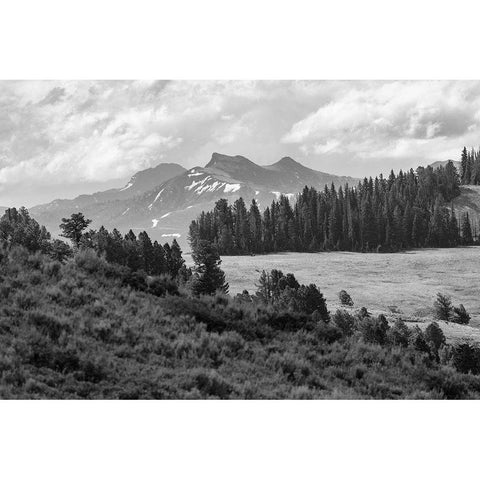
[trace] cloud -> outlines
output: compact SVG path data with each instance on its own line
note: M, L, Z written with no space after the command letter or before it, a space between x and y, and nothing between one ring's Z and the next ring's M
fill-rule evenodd
M4 81L0 83L0 205L13 201L29 205L53 199L70 188L73 195L81 185L85 194L107 183L120 185L133 173L163 161L176 162L188 167L207 164L213 151L244 155L261 164L270 164L284 156L290 156L313 168L333 173L360 176L374 174L393 168L408 168L428 161L457 156L463 145L478 145L480 136L480 82L442 82L252 81Z
M331 100L294 124L281 140L286 144L302 144L304 150L321 154L350 154L359 159L411 157L426 154L428 158L441 154L442 149L454 142L458 151L463 141L470 140L472 131L478 134L479 128L480 96L478 96L478 82L410 81L412 82L366 82L351 88L348 92L341 92L333 96ZM448 146L445 153L451 150Z

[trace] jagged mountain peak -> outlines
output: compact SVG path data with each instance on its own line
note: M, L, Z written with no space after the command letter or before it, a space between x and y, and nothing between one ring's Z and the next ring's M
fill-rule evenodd
M221 168L227 166L243 166L256 165L251 161L244 156L238 155L232 156L214 152L209 163L204 168Z

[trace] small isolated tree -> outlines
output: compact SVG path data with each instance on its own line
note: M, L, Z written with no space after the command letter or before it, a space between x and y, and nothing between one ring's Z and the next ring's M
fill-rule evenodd
M470 320L471 317L470 317L462 303L458 307L454 307L453 312L454 310L452 321L456 323L463 324L468 324Z
M78 247L80 240L81 240L83 231L87 228L91 221L90 219L86 219L82 213L76 213L72 214L70 218L62 218L62 222L59 226L62 231L61 236L70 239L74 245Z
M448 322L452 319L453 306L450 297L444 295L439 292L436 299L434 303L435 313L437 319Z
M437 353L440 347L446 343L446 338L443 332L437 323L433 322L434 323L429 324L425 330L424 335L425 341L430 345L432 350L433 350Z
M341 290L338 295L341 305L348 306L352 306L355 304L354 303L351 297L345 290Z
M194 294L199 295L201 294L212 295L218 290L228 294L228 284L225 280L225 273L220 269L221 260L215 245L205 240L200 240L193 245L192 257L195 263L194 272L192 279L192 290Z

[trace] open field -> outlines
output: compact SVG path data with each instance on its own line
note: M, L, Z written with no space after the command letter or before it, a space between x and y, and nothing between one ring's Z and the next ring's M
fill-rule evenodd
M475 337L476 342L480 340L480 247L466 247L453 249L426 249L390 254L368 254L345 252L305 253L290 253L253 256L224 256L222 265L230 285L230 292L234 294L246 289L252 293L261 270L281 269L284 273L292 272L301 283L316 283L324 294L331 311L338 307L337 293L343 288L349 292L355 303L355 309L365 305L370 311L387 312L392 317L390 307L395 306L405 319L422 322L432 320L431 306L438 291L450 295L455 305L462 303L472 317L471 326L441 325L449 338L459 338Z

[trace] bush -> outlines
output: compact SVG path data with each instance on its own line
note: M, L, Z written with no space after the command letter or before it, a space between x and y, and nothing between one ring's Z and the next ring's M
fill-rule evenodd
M371 317L371 315L368 311L366 307L361 307L361 308L357 314L360 319L367 318Z
M379 315L377 318L367 317L362 318L359 322L358 328L362 335L364 341L372 343L377 343L382 345L387 343L387 334L389 327L388 323L384 315Z
M354 316L344 310L337 310L333 318L333 322L341 331L344 336L349 336L353 334L356 329L356 321Z
M394 324L392 328L388 331L388 338L391 344L398 346L407 347L409 343L411 335L411 331L406 324L402 319L397 319Z
M147 279L147 292L159 297L164 296L167 294L172 295L179 295L179 291L177 282L168 275L161 275L161 276L150 278L152 279Z
M458 307L454 307L453 312L454 310L452 321L459 324L467 324L469 323L471 318L470 316L465 309L465 307L461 303Z
M412 332L411 339L411 343L414 349L420 352L427 353L429 356L431 353L430 347L425 337L424 333L417 325Z
M354 303L351 297L345 290L341 290L338 295L341 305L348 306L352 306L355 304Z

